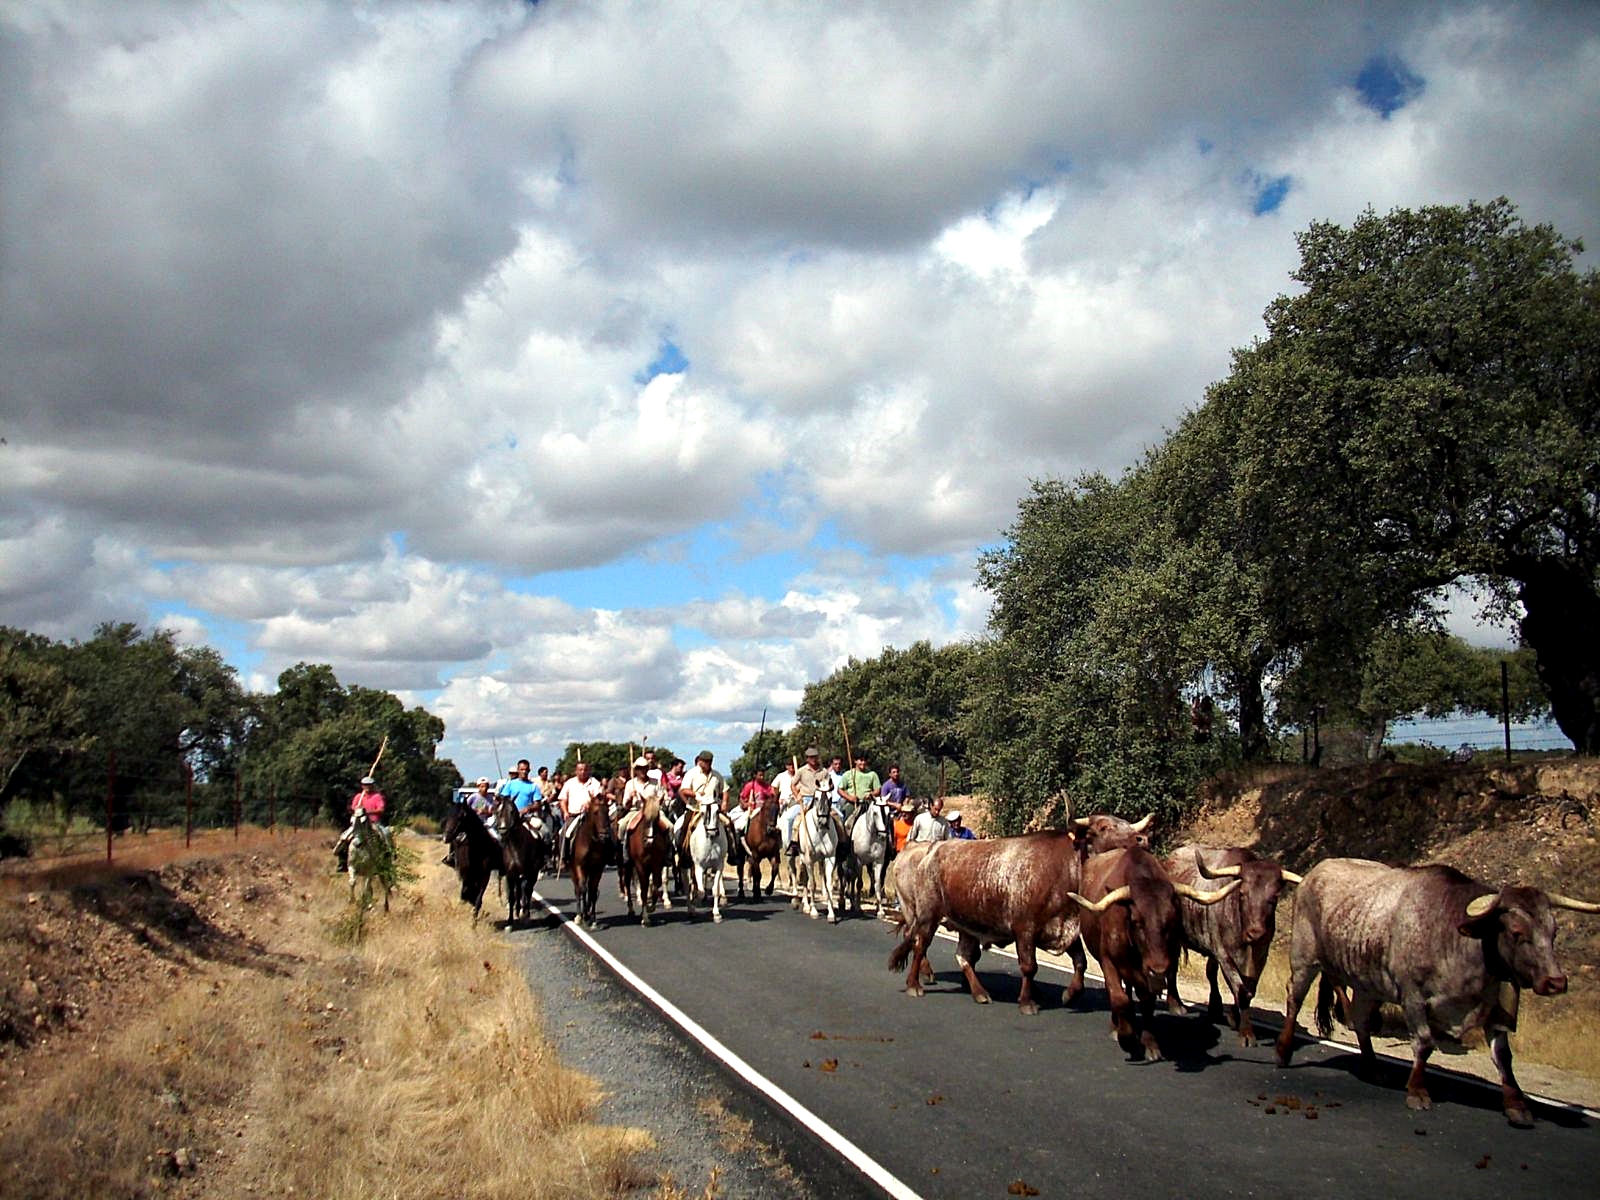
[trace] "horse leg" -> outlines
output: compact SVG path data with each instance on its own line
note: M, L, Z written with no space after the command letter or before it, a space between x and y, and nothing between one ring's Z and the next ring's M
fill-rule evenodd
M835 855L827 855L824 860L823 866L824 884L824 896L828 912L828 919L830 924L838 924L840 919L834 904L834 896L835 878L837 867Z

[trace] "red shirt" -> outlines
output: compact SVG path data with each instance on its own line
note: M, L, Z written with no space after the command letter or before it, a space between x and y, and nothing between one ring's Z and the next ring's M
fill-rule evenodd
M775 796L776 789L769 784L764 784L753 779L745 784L740 794L740 799L744 806L753 810L758 810Z

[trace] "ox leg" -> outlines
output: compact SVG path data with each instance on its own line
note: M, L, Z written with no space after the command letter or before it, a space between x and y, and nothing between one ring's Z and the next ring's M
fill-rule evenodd
M1255 1046L1256 1040L1250 1015L1250 1009L1256 989L1257 980L1244 974L1233 959L1212 959L1208 964L1208 980L1211 991L1208 1007L1210 1015L1222 1010L1230 1027L1237 1030L1241 1047ZM1226 981L1233 997L1232 1006L1223 1009L1217 978L1219 970Z
M1187 1015L1187 1009L1182 1000L1178 987L1178 959L1176 955L1172 960L1165 979L1166 1005L1168 1012L1174 1015Z
M1434 1049L1434 1039L1428 1023L1425 1003L1419 999L1411 999L1403 1005L1413 1037L1414 1063L1407 1081L1407 1107L1416 1110L1431 1109L1431 1099L1424 1082L1426 1064Z
M1139 1031L1140 1042L1143 1048L1145 1061L1150 1062L1161 1061L1163 1056L1153 1032L1153 1018L1157 996L1142 985L1135 985L1135 993L1137 997L1140 1016Z
M1276 1041L1276 1059L1279 1066L1288 1066L1292 1056L1296 1021L1300 1009L1319 970L1315 962L1293 965L1286 993L1286 1005L1282 1029Z
M1020 1014L1032 1016L1038 1014L1039 1006L1033 994L1033 983L1037 970L1037 961L1032 937L1023 933L1016 939L1016 955L1022 978L1022 983L1018 1004Z
M1532 1127L1533 1119L1526 1100L1515 1078L1512 1067L1512 1054L1507 1031L1502 1029L1494 1032L1491 1036L1489 1045L1491 1056L1500 1074L1505 1114L1510 1124L1520 1128Z
M966 932L959 933L956 961L964 976L974 1001L980 1004L987 1004L991 1002L991 997L976 976L974 967L982 952L982 947L977 938Z
M1120 975L1113 963L1102 960L1104 980L1110 1006L1111 1018L1110 1030L1112 1038L1121 1046L1132 1040L1134 1033L1131 1017L1132 1004Z
M1065 993L1063 1003L1070 1005L1083 993L1087 961L1086 951L1081 937L1075 937L1069 945L1067 952L1074 968L1072 978Z
M1224 1009L1218 980L1220 965L1216 957L1207 957L1206 972L1209 991L1207 1003L1207 1019L1214 1024L1225 1020L1230 1027L1237 1028L1238 1018L1237 1012ZM1237 986L1234 981L1235 972L1229 974L1228 980L1230 987L1237 993Z

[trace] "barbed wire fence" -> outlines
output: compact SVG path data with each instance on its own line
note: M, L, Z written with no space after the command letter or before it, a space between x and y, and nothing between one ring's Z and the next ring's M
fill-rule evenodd
M8 854L25 855L35 861L103 855L105 862L114 862L119 849L173 844L189 847L197 835L231 830L236 840L247 830L274 832L310 828L333 829L325 797L281 791L274 782L253 778L249 770L201 779L181 757L144 758L108 751L62 754L52 770L14 797L0 816Z

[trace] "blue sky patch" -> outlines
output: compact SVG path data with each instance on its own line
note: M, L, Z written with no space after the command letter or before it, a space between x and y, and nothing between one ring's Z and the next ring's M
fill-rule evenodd
M689 361L675 343L668 338L663 338L655 358L639 373L635 375L635 382L643 385L660 374L681 374L689 368Z
M1369 58L1356 76L1355 87L1363 103L1385 119L1421 94L1426 82L1395 55L1383 55Z
M1254 176L1255 198L1252 207L1254 214L1258 216L1269 214L1279 208L1291 189L1291 179L1287 174L1273 178Z

